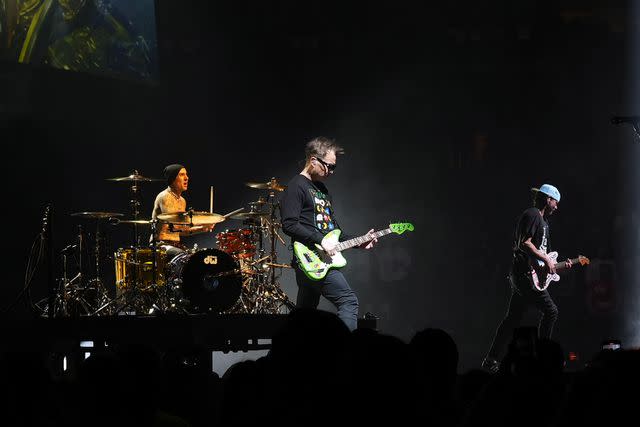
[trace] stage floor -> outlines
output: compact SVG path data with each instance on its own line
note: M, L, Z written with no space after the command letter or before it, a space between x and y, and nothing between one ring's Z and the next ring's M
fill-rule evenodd
M271 339L286 320L287 314L197 314L183 315L159 315L147 316L131 315L109 316L90 316L71 318L38 318L16 324L3 324L0 329L4 347L13 349L65 351L77 349L81 342L91 341L95 347L121 343L149 344L160 347L175 346L199 347L214 351L243 351L271 348ZM359 327L376 328L375 319L359 319Z

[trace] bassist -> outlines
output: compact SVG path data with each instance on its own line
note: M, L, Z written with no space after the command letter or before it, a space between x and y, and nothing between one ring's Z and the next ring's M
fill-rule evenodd
M316 243L330 256L336 254L336 242L323 241L324 236L331 231L339 228L333 209L331 197L323 181L333 174L336 167L337 154L343 154L343 149L332 140L324 137L317 137L307 143L305 151L305 164L303 170L290 181L281 198L281 217L283 232L291 237L292 246L296 241L313 248ZM294 256L293 263L298 291L296 306L303 308L317 308L321 296L323 296L336 307L338 316L351 331L357 328L358 300L341 271L331 269L323 279L315 281L310 279L301 270ZM373 239L360 246L369 250L378 239ZM347 235L341 234L343 239L349 239Z
M512 265L509 279L511 286L511 296L506 315L497 328L491 347L482 364L483 368L495 373L499 366L498 360L514 329L518 326L528 306L534 305L541 314L537 335L541 338L550 338L553 328L558 316L558 309L547 290L540 291L535 289L533 285L531 271L533 265L542 274L556 274L555 262L547 255L549 242L549 227L546 219L557 210L561 196L557 188L547 183L538 188L532 188L534 202L534 206L525 210L520 216L516 226L514 237ZM566 260L567 267L571 267L571 260Z

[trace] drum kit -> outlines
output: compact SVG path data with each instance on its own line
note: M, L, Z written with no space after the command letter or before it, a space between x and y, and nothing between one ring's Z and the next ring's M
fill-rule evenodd
M293 305L281 288L278 280L283 270L292 267L277 261L277 243L286 244L280 235L279 206L276 195L286 188L274 178L266 182L246 182L247 187L267 192L256 200L248 203L248 209L241 208L224 215L212 212L191 210L160 214L154 219L139 219L140 198L140 183L164 180L145 177L134 171L131 175L107 180L130 183L132 219L126 219L122 213L89 211L72 213L73 218L93 221L94 235L92 248L88 251L82 225L74 242L62 251L62 277L57 280L54 317L93 316L220 313L277 314L292 309ZM212 226L228 219L241 220L243 227L221 231L215 234L217 248L178 248L156 241L158 228L162 223L171 226ZM113 263L115 282L110 285L104 278L103 260L105 256L104 229L106 225L113 227L132 226L134 231L132 246L118 248L108 259ZM78 272L72 279L68 277L68 259L73 253ZM140 230L143 226L148 232L151 241L142 245ZM87 277L87 266L91 267L93 277ZM41 311L48 313L46 305Z

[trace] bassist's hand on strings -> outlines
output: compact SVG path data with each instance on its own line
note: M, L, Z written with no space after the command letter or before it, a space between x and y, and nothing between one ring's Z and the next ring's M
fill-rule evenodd
M321 241L321 245L324 251L330 256L332 256L336 254L336 250L335 250L337 243L335 242L330 241L326 240Z
M373 239L360 245L359 248L366 249L371 249L378 240L377 238L373 238ZM370 229L367 234L368 235L372 235L374 231L374 229Z

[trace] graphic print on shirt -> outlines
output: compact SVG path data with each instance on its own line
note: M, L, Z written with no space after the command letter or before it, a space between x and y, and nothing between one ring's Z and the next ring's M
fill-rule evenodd
M328 232L333 230L335 226L332 216L332 211L331 202L325 194L319 191L312 189L308 189L314 201L315 224L318 229L323 232Z
M547 225L544 225L543 228L543 234L542 239L539 250L540 250L545 253L547 253L547 249L548 237L547 239L548 234L548 230Z

